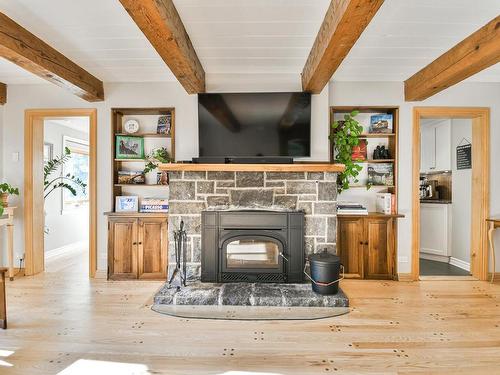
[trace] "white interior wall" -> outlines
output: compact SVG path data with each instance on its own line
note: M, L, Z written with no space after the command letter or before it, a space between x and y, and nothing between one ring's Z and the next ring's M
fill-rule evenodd
M330 105L343 106L375 106L400 106L399 122L399 211L406 216L398 221L398 273L411 273L411 258L412 220L411 216L412 180L412 115L413 107L424 106L456 106L489 107L491 111L491 126L490 133L491 145L490 204L490 213L500 215L500 169L495 165L500 158L500 144L494 140L500 139L500 83L461 83L442 92L422 102L404 102L404 84L400 82L330 82ZM495 245L500 249L500 230L495 235ZM497 270L500 269L500 257L497 257Z
M190 159L197 154L198 147L197 132L197 99L195 95L189 96L178 83L116 83L105 84L106 102L88 103L53 85L10 85L9 90L9 101L4 107L4 140L2 147L5 180L23 189L23 174L24 110L31 108L98 108L98 269L106 270L106 218L101 214L111 208L110 195L111 188L110 153L111 132L110 127L110 109L114 107L138 107L171 106L176 108L176 156L178 160ZM400 105L399 208L406 217L399 221L398 236L398 260L399 272L404 273L411 271L411 192L412 106L474 106L491 107L491 140L500 139L500 83L462 83L421 103L404 103L403 84L395 82L334 82L319 95L313 98L312 160L328 160L328 105ZM500 160L500 147L492 140L491 197L491 213L500 213L500 195L493 193L500 190L500 170L494 168L494 160ZM17 257L23 253L22 201L14 198L13 202L21 208L17 212L15 236L15 251ZM12 152L19 152L21 156L18 163L7 162ZM500 233L496 233L496 243L500 249Z
M452 245L451 257L470 263L471 251L470 247L471 235L471 210L472 188L472 169L468 169L458 170L456 163L456 147L461 144L463 137L472 143L472 121L469 119L453 119L451 129L451 151L452 173Z
M74 210L63 212L62 197L62 190L59 189L52 192L46 199L44 203L45 215L45 224L48 229L48 233L44 237L44 247L45 251L52 250L78 242L84 242L88 243L89 223L89 218L88 207L83 207ZM89 141L88 124L82 124L83 130L74 129L49 120L44 121L44 142L53 144L53 157L61 156L63 152L63 137L66 136L85 141ZM53 179L61 172L61 168L51 175ZM71 122L71 117L67 119Z
M98 195L97 199L98 213L97 231L98 241L98 269L105 270L107 266L107 224L103 213L111 209L110 193L111 189L110 150L111 135L110 110L115 107L176 107L176 160L189 160L198 154L197 117L197 95L188 95L178 83L171 83L127 83L105 84L105 102L89 103L53 85L9 85L9 101L5 106L4 121L10 125L5 129L5 140L1 152L5 161L14 152L20 152L20 159L17 163L4 162L5 179L14 185L20 187L22 193L24 177L23 173L24 113L25 109L42 108L96 108L98 112L98 172ZM323 135L328 133L328 89L324 89L322 93L313 97L312 105L314 109L313 122L312 160L328 160L328 138ZM22 198L16 198L12 200L19 208L16 214L15 241L15 258L22 256L24 252L23 246L24 242L22 212Z

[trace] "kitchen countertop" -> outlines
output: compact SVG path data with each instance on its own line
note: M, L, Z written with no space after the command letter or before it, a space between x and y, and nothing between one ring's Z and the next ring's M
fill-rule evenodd
M452 202L451 200L439 199L421 199L420 202L421 203L442 204L452 204Z

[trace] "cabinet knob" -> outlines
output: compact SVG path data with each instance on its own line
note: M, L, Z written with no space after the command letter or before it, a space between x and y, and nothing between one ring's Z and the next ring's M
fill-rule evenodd
M136 245L137 245L137 242L134 242L131 244Z
M363 243L366 245L368 245L368 242Z
M362 245L363 245L363 242L361 240L359 244Z
M142 245L142 242L138 242L139 245Z

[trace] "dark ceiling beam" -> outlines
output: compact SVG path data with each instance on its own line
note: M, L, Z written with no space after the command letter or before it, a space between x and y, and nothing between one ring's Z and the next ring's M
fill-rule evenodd
M320 93L338 68L362 33L370 22L384 1L385 0L332 0L326 14L302 72L302 87L303 91L316 94Z
M90 102L100 101L104 100L104 94L103 83L98 79L30 32L2 13L0 13L0 56L12 62L30 72L61 87Z
M432 96L441 91L460 82L485 69L499 62L500 62L500 16L497 17L459 43L439 57L431 63L405 81L405 101L421 101Z
M153 46L184 88L190 94L202 93L205 92L205 73L183 24L172 0L119 0L131 17Z

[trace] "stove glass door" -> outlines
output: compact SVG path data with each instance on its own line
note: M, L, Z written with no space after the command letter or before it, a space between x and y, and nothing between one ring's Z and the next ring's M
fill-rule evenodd
M226 259L225 265L228 270L233 269L278 269L281 265L280 257L281 245L278 241L272 239L249 237L238 237L226 243L225 253Z

